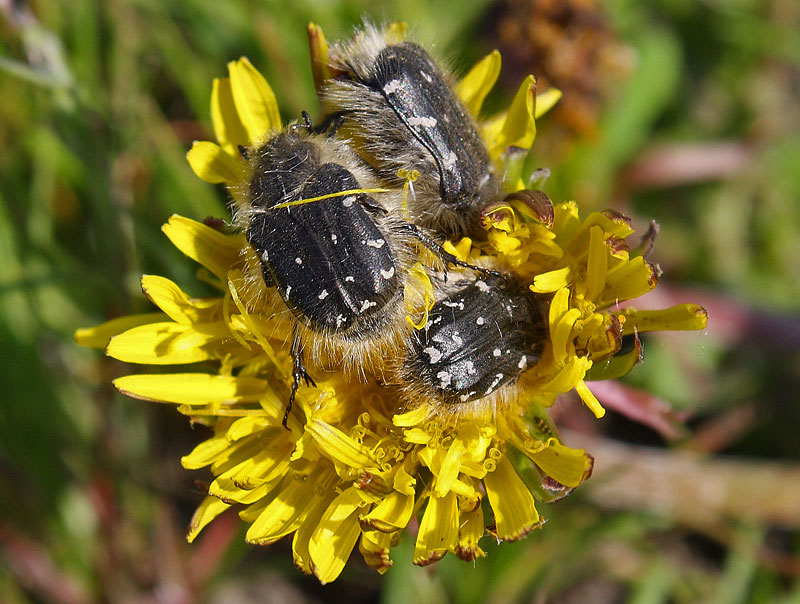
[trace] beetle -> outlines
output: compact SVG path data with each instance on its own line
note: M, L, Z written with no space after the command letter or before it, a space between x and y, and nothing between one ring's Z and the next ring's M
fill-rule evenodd
M293 381L284 419L284 427L301 381L314 384L305 367L304 350L310 343L315 360L329 358L363 374L364 368L378 363L405 335L404 278L414 258L412 243L419 240L446 262L489 272L457 260L415 226L401 219L399 192L379 188L374 177L343 141L314 133L306 113L306 125L293 124L258 147L242 150L252 170L240 195L243 199L236 211L235 220L258 257L263 284L277 292L280 301L270 300L280 319L280 303L291 312Z
M456 283L454 290L436 301L423 328L415 332L399 369L399 381L410 403L428 402L440 415L468 415L485 410L493 410L497 404L511 400L514 395L514 385L526 370L532 368L539 362L548 332L547 322L548 302L546 298L533 293L515 279L490 277Z
M412 171L419 172L408 207L410 221L445 237L457 237L474 232L481 207L498 197L500 189L487 149L470 114L454 93L445 74L425 49L413 42L388 43L387 34L368 24L350 43L334 46L330 53L331 70L336 75L321 84L320 97L328 120L335 122L341 135L351 139L356 150L377 172L383 181L400 186L406 181L402 175Z

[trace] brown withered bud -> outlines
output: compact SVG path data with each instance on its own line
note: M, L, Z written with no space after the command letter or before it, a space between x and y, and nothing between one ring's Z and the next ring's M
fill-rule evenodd
M616 210L611 209L603 210L602 214L614 222L624 224L628 226L628 227L632 227L632 222L630 218L624 214Z
M552 203L549 197L543 192L539 190L528 189L524 189L510 194L505 197L505 202L510 202L514 201L523 203L532 213L535 218L549 228L553 227L554 213Z
M660 231L660 227L657 222L653 220L650 223L648 230L644 233L638 246L631 250L631 256L641 256L646 258L653 249L655 241Z

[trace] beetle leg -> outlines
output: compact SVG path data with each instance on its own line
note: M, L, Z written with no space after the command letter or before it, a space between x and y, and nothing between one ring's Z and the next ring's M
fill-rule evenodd
M506 277L501 272L474 265L460 260L454 255L448 252L438 243L421 229L412 223L405 223L403 226L409 233L421 242L425 246L437 255L445 262L464 268L470 269L485 275L493 277Z
M359 197L361 206L365 208L364 209L373 214L379 214L386 215L390 212L379 204L373 199L367 195L360 195Z
M288 417L293 405L296 394L299 388L301 379L305 380L306 386L317 386L306 370L303 358L303 346L299 334L295 333L291 348L291 353L293 360L293 382L291 387L291 391L287 406L281 423L284 428L287 428Z
M325 116L322 121L312 128L310 128L310 131L318 134L326 133L328 138L334 138L338 132L339 128L343 125L347 118L346 112L340 111Z

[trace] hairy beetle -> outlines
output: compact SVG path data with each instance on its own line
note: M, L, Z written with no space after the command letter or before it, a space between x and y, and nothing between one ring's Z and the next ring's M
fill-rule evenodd
M385 34L370 25L349 43L332 48L330 58L333 72L339 75L326 81L321 87L320 96L329 120L334 120L341 135L351 139L357 151L378 173L385 182L401 185L405 182L399 174L415 170L419 172L409 204L410 221L444 236L453 237L473 232L482 206L498 197L500 190L487 150L469 113L448 84L447 77L423 48L412 42L388 44Z
M241 195L245 200L237 210L236 220L257 256L265 285L275 288L280 300L272 300L280 316L280 302L291 311L293 335L291 351L294 362L292 390L284 419L284 426L301 380L313 383L305 368L303 351L310 342L315 359L325 357L344 364L346 369L360 371L400 345L405 328L404 278L414 256L411 242L418 241L432 249L443 261L470 267L444 251L414 225L404 221L399 212L401 193L378 188L371 173L341 140L310 134L311 126L306 115L306 126L292 125L256 149L242 150L253 170Z
M511 389L506 387L517 381L525 370L539 362L547 332L547 304L545 299L530 292L520 283L507 279L489 278L457 283L455 290L436 302L423 329L415 333L399 372L400 380L410 401L426 401L443 414L467 414L492 407L510 398Z

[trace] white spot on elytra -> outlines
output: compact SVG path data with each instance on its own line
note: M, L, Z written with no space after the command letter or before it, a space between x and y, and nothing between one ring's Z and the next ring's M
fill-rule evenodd
M436 377L440 381L439 385L441 388L445 388L450 385L452 378L450 374L446 370L438 372Z
M269 260L269 256L267 251L265 249L262 254L262 258L264 262L268 262Z
M429 74L423 71L420 71L420 75L429 83L432 83L433 79Z
M334 233L332 233L331 236L331 241L335 244L339 243L338 242L338 236Z
M463 344L463 339L459 336L459 332L454 332L451 339L452 339L455 344L460 348Z
M439 362L442 357L442 352L438 349L434 347L428 347L424 349L423 348L423 352L429 356L431 364L435 364Z
M476 320L476 324L480 326L484 325L485 323L485 319L482 317L478 317Z
M467 402L470 398L476 394L476 391L471 391L471 392L464 394L460 395L460 400L463 402Z
M326 289L323 289L318 296L318 299L323 300L329 295L329 294Z
M292 288L292 286L287 286L285 293L286 297L288 298L291 292Z
M371 239L365 241L365 245L369 247L373 247L377 249L379 249L383 247L385 243L384 239L371 240Z
M391 267L389 270L385 270L381 269L380 272L381 276L385 279L390 279L394 276L395 272L395 267Z
M526 355L522 355L518 364L518 368L521 370L525 369L527 365L527 359Z
M498 357L501 356L502 353L500 349L499 348L495 348L493 351L493 355L494 357Z
M482 292L488 292L490 289L489 285L486 282L479 280L475 282L475 286Z
M488 388L486 392L486 395L490 394L496 387L504 377L504 374L500 373L496 375L494 380Z
M355 196L348 196L343 199L342 203L345 208L348 208L352 206L355 201Z
M347 282L351 282L351 283L355 281L354 277L351 275L349 275L345 277L345 281Z
M459 300L458 302L452 302L447 300L443 300L441 304L449 308L457 308L460 310L464 310L464 304L463 300Z
M296 257L295 259L295 263L299 265L302 265L303 262L301 258L300 257Z
M369 309L370 307L377 306L377 302L370 301L368 300L364 300L360 309L359 312L362 313Z
M336 316L336 327L339 328L343 324L345 320L343 316L340 314Z
M398 90L402 88L402 82L398 79L394 79L389 82L385 85L383 89L386 94L393 94Z
M427 128L433 128L437 126L437 121L434 117L426 116L420 117L413 117L408 119L409 125L413 127L420 126ZM455 156L454 155L451 151L451 155Z
M471 361L466 361L466 367L468 376L469 375L475 375L477 372L474 367L474 363Z

